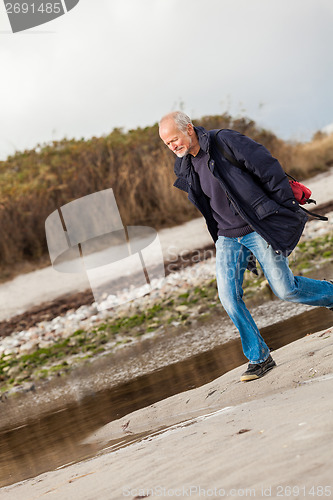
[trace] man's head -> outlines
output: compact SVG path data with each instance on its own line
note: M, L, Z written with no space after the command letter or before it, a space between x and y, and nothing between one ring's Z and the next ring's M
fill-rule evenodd
M200 148L195 130L189 117L184 113L180 111L174 112L166 115L160 120L159 127L159 134L164 143L180 158L184 157L188 153L192 154L195 156L198 152Z

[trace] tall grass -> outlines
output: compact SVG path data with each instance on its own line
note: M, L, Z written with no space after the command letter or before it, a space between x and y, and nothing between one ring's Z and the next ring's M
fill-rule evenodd
M295 144L292 150L292 163L295 173L304 178L326 170L333 165L333 134L328 135L319 132L314 135L315 136L311 142Z
M124 132L116 128L108 136L85 140L64 140L37 147L33 150L19 152L0 163L0 269L4 270L21 262L29 261L36 262L47 254L44 224L49 214L70 201L107 188L113 188L122 219L124 225L148 225L157 229L182 223L200 214L188 201L186 194L172 187L174 180L173 166L175 157L164 145L158 135L158 125L153 126ZM207 128L233 128L264 144L289 172L305 177L324 169L333 163L333 136L321 136L306 144L289 144L279 139L271 132L258 128L253 121L245 118L233 119L228 114L216 116L208 116L194 122Z

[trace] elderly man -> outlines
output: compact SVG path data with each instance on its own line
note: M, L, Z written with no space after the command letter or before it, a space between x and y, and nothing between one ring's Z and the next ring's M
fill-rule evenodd
M245 269L253 267L253 255L257 259L274 293L281 299L316 306L333 307L333 282L310 279L305 277L294 277L289 267L287 257L297 245L308 217L299 207L282 167L266 148L240 133L226 129L208 131L201 127L194 127L189 117L180 111L163 116L159 125L159 133L162 140L177 156L174 169L177 177L174 186L187 192L189 200L201 211L206 220L207 226L216 246L216 272L219 297L224 308L239 331L244 354L249 360L248 369L241 375L241 381L250 381L263 376L276 365L270 354L269 350L242 298L243 294L242 286Z

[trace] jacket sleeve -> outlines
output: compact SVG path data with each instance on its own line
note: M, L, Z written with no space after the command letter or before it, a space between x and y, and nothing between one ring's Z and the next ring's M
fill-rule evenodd
M276 202L293 210L298 210L298 204L295 199L287 177L282 167L277 159L273 157L269 151L265 147L246 136L236 131L226 129L221 131L217 136L223 146L227 152L235 157L237 161L244 165L258 180L270 198L274 199Z

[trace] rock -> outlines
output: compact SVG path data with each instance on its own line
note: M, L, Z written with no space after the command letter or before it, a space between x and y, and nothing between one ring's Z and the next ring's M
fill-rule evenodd
M24 384L13 387L8 393L18 393L22 392L26 393L31 391L35 391L35 384L30 382L29 382L24 383Z
M48 340L41 340L38 347L41 349L45 349L51 347L54 343L54 341Z
M30 354L34 352L37 348L38 346L38 342L36 341L29 341L27 342L21 346L20 351L21 354Z
M209 311L209 310L208 306L202 305L204 306L199 306L197 310L198 315L199 314L202 314L208 311Z
M184 305L178 305L180 306L176 306L174 309L179 312L183 312L188 310L189 309L188 306Z
M155 328L159 327L159 323L153 322L149 324L146 326L149 328Z
M5 355L2 359L2 361L8 361L8 360L13 358L13 353Z
M22 368L18 365L14 365L16 366L13 366L9 369L7 373L9 377L14 377L20 373L21 369Z
M11 343L10 341L11 345L11 346L6 348L3 353L5 356L8 355L12 355L15 350L15 348L17 344L16 342L12 341ZM9 344L10 343L8 341L7 344ZM9 337L5 338L8 339L8 338Z

